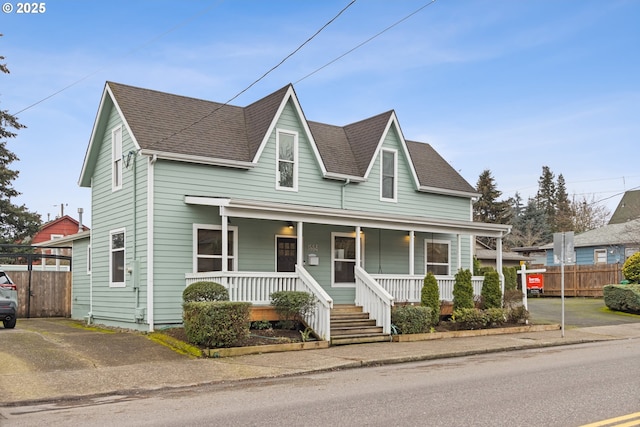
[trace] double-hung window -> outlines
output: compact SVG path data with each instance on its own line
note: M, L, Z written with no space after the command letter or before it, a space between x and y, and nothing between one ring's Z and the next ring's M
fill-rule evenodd
M450 242L442 240L425 240L425 256L426 272L430 272L436 275L450 275Z
M390 150L384 149L381 151L380 184L380 199L383 201L388 201L397 202L397 150Z
M112 130L112 188L114 191L122 188L123 170L123 152L122 131L122 127L120 126Z
M110 232L110 287L125 287L125 230L123 229L115 230Z
M221 226L209 225L196 225L194 227L194 272L222 271L222 250L223 246ZM227 265L227 271L233 271L237 270L237 258L236 254L237 242L237 227L228 227L228 237L227 254L228 258Z
M607 262L607 250L605 249L595 249L594 252L594 264L606 264Z
M298 133L280 130L277 130L276 135L276 148L277 152L276 167L276 189L294 191L298 191Z

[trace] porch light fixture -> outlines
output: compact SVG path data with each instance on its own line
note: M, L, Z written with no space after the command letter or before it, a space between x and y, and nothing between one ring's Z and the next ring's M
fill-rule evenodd
M294 224L290 221L289 222L288 220L287 225L289 229L293 229L294 228Z

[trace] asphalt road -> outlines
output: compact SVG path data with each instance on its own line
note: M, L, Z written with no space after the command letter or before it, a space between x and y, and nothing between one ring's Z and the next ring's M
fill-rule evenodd
M294 425L317 426L456 426L576 426L637 413L640 369L640 347L636 339L483 355L319 373L293 377L221 384L167 391L151 395L108 396L90 403L69 401L56 404L13 409L14 415L4 421L3 426L67 426L72 425L163 426L188 425L279 426Z
M608 309L601 298L573 298L565 298L565 328L580 327L602 326L629 323L640 323L640 315L617 312ZM530 297L528 300L528 306L530 314L530 318L533 324L546 324L561 323L562 301L560 297Z

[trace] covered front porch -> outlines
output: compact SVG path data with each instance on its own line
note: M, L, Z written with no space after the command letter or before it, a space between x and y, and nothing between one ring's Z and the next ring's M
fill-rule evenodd
M186 273L186 285L201 280L211 280L222 284L228 288L231 300L252 302L255 306L269 306L271 293L286 290L311 292L318 300L317 309L305 320L319 338L331 340L331 309L338 304L356 304L372 318L385 335L391 333L391 307L396 303L419 303L424 276L428 270L435 273L439 283L441 300L450 302L453 298L454 272L460 269L472 269L473 261L472 244L475 235L496 237L500 255L502 238L509 230L508 226L476 223L469 221L435 219L412 216L375 214L349 210L209 197L187 196L184 201L187 205L210 207L212 222L219 225L221 238L218 271L205 271L196 266L193 273ZM256 271L237 262L248 251L263 254L264 259L275 257L279 250L278 232L263 230L270 227L274 230L275 224L286 224L292 243L290 269L282 272L280 258L273 264L273 271ZM480 294L483 277L473 277L474 293ZM264 241L275 233L277 244ZM364 256L365 245L370 255L367 263ZM497 257L498 271L501 275L501 257ZM245 233L239 244L237 234ZM254 227L260 232L246 232ZM446 262L437 262L441 255ZM383 273L382 264L389 273Z

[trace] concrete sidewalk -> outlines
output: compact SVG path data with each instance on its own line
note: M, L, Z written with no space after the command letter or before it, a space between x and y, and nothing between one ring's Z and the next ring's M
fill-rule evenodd
M640 339L640 323L566 330L564 339L559 330L432 340L412 342L395 342L338 346L321 349L250 355L217 359L195 359L180 355L138 333L123 332L109 333L76 328L67 319L31 319L19 321L20 327L13 330L0 330L0 407L12 406L100 396L134 394L169 388L177 388L244 380L285 376L335 369L340 369L488 353L621 339Z

